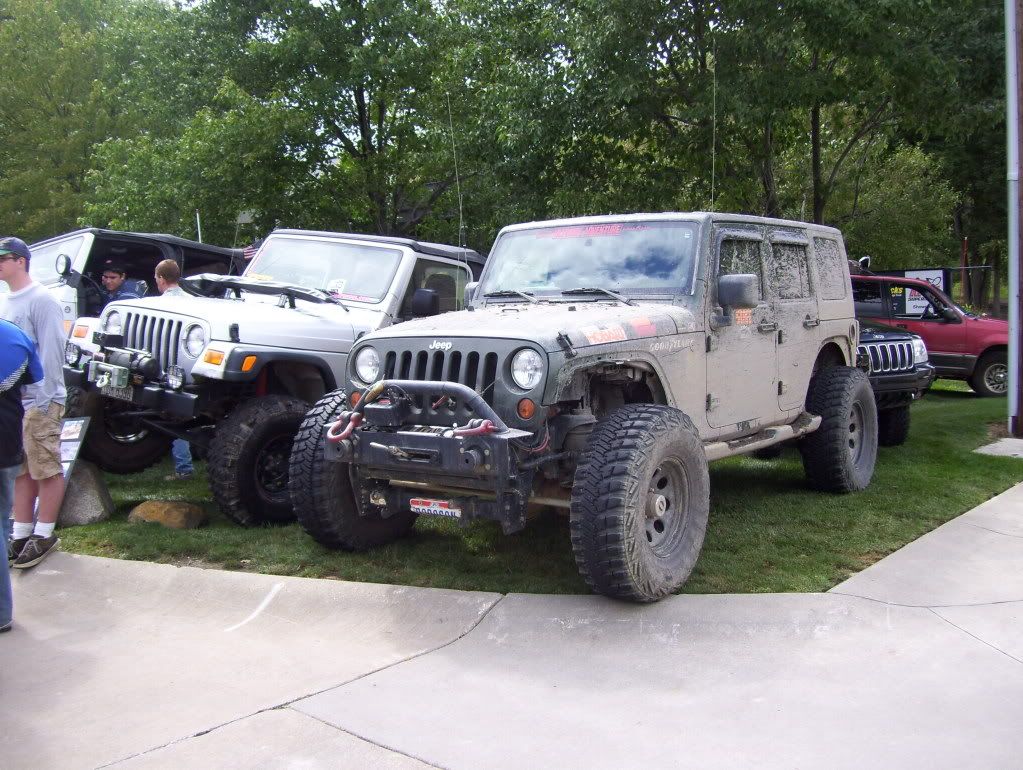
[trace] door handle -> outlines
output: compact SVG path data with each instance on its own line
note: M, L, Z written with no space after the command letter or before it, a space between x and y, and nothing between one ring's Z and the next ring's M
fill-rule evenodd
M778 325L776 322L767 320L760 321L757 327L759 332L766 333L772 332L778 329Z
M808 315L803 322L803 326L806 328L812 328L816 327L820 325L820 318L812 318Z

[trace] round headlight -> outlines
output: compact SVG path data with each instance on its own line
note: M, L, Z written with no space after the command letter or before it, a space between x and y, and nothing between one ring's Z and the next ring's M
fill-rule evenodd
M103 325L104 332L112 334L120 334L122 330L121 314L115 310L109 313L104 320Z
M196 324L189 327L186 333L184 345L185 351L191 358L197 358L202 352L206 343L205 331L201 326Z
M912 341L914 359L914 363L917 364L923 363L928 361L928 354L925 342L921 337L914 337Z
M355 360L355 372L358 379L367 384L371 384L376 382L380 372L380 360L377 351L371 347L366 347L359 351Z
M516 385L525 390L531 390L541 382L544 372L544 364L540 355L532 349L522 349L515 354L511 363L511 376Z

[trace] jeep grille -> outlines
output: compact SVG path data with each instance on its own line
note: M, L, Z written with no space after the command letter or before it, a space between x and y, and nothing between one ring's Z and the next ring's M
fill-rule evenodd
M131 310L127 313L123 329L124 343L126 347L143 350L151 354L157 360L165 372L169 366L178 364L178 354L183 323L179 319Z
M498 353L465 352L456 350L444 351L405 350L387 352L385 357L384 379L404 379L420 381L445 381L463 384L479 393L492 407L495 402L494 388L498 371Z
M912 343L908 341L883 342L863 344L859 346L859 352L869 354L870 368L871 373L885 373L909 371L914 368L914 361Z

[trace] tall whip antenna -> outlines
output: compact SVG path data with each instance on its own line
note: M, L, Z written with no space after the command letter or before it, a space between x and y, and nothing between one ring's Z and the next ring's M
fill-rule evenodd
M457 151L453 127L453 122L450 98L449 92L445 92L449 119L449 132L451 141L454 164L455 179L458 204L459 219L458 234L458 246L466 248L464 229L463 216L463 205L458 168Z
M717 88L716 67L716 36L712 38L712 170L711 193L711 212L715 211L715 193L716 171L716 92Z

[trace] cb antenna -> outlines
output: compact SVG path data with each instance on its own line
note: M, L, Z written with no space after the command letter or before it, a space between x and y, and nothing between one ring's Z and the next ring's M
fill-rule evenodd
M716 123L717 119L716 106L717 76L716 78L716 36L712 36L712 154L711 202L711 212L715 211L715 193L716 171Z
M464 249L466 246L464 234L463 207L462 194L460 188L460 181L458 168L457 151L453 127L453 122L450 97L449 92L445 91L449 121L449 133L451 141L453 158L459 218L458 231L458 245Z

